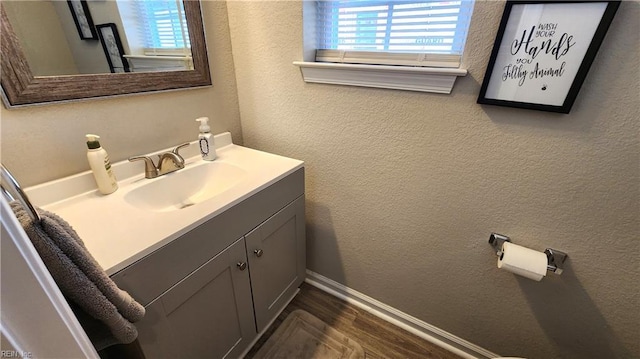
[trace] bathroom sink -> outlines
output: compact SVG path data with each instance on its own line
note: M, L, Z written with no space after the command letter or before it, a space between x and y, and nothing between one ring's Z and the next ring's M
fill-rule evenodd
M185 160L185 168L151 179L145 178L144 167L139 163L125 160L112 164L120 188L110 195L102 195L96 189L96 183L91 170L31 187L25 190L34 205L57 214L69 222L80 236L91 253L108 274L112 275L150 254L264 189L302 168L304 162L233 144L231 134L226 132L215 135L216 161L202 161L198 141L192 141L190 145L182 149L181 154ZM159 154L172 151L172 147L143 155L154 158Z
M145 179L141 185L127 193L124 198L127 203L138 208L158 212L165 212L184 209L213 198L238 184L246 177L247 173L244 169L231 164L220 162L206 162L176 171L151 180Z

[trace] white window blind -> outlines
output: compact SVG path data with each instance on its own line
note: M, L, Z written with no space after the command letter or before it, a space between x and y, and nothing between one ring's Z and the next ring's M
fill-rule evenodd
M383 0L343 0L339 1L316 1L316 30L317 42L316 61L327 62L443 67L459 67L473 8L473 0L446 1Z
M142 37L140 41L144 44L145 54L149 55L156 54L175 54L181 52L190 53L190 44L185 14L182 0L145 0L143 1L132 1L131 3L134 8L138 22L138 29L137 33Z

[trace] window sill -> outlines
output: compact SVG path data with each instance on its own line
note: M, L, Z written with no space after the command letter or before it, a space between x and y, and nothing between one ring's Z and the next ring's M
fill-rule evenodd
M305 82L369 87L450 94L457 77L467 75L467 69L440 68L375 65L329 63L296 61L292 63L300 68Z
M193 59L189 56L159 56L137 55L123 55L127 59L130 65L132 72L143 72L166 71L193 70Z

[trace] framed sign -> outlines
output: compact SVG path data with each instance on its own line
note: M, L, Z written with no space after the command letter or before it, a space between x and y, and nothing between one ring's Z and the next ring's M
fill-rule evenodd
M106 24L102 24L97 26L99 37L110 69L112 73L117 73L130 72L129 65L126 58L124 56L124 49L115 23L108 23Z
M75 24L78 32L82 40L97 40L98 38L87 2L83 0L68 0L67 2L69 7Z
M621 1L507 1L491 55L478 98L477 103L565 113L569 112Z

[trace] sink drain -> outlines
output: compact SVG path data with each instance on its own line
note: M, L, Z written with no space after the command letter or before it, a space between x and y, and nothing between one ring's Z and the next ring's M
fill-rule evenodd
M183 209L194 205L194 203L182 203L179 207L179 209Z

